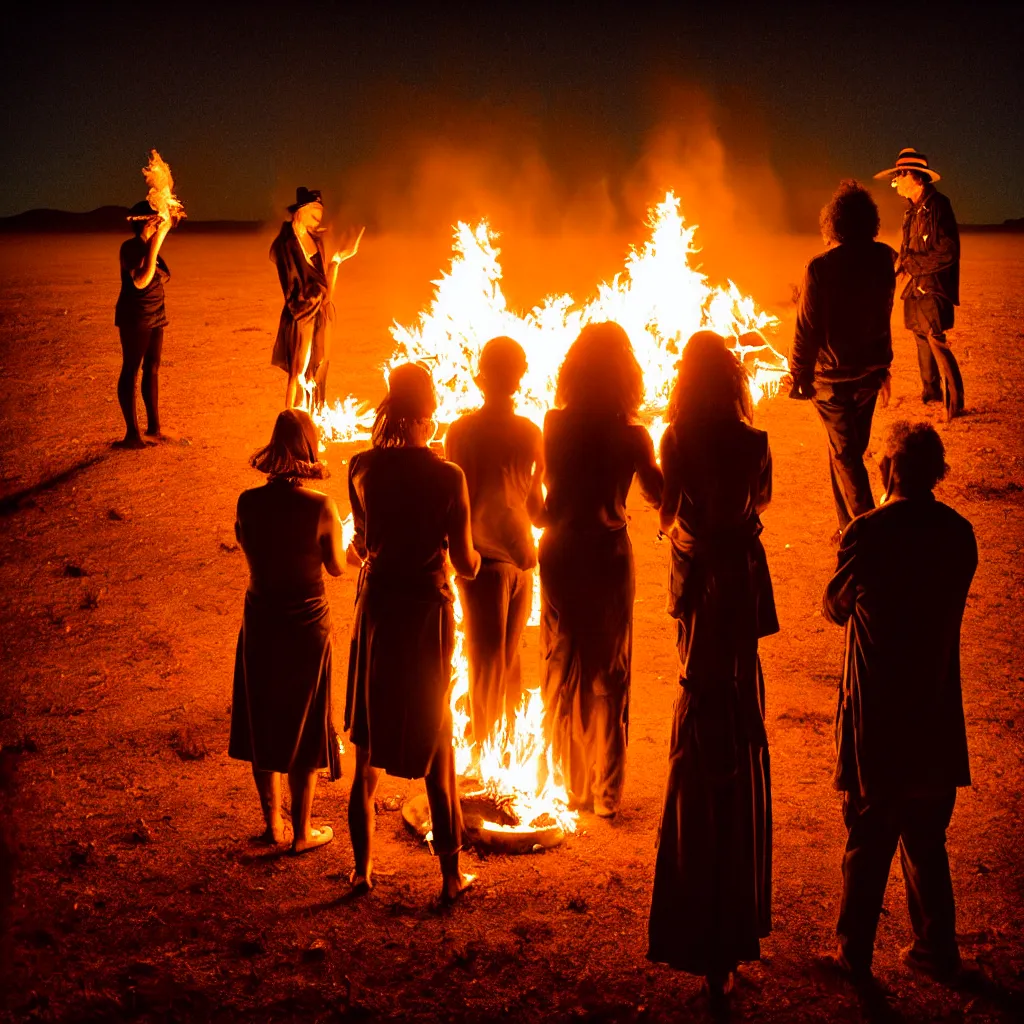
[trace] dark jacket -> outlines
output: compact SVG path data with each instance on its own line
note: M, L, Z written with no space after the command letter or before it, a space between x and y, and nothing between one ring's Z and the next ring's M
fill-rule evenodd
M836 572L825 591L823 612L834 623L847 626L845 667L836 720L837 764L835 781L837 789L853 792L868 800L879 794L919 795L971 784L960 679L960 630L965 604L979 556L971 523L930 496L894 500L853 520L844 532Z
M918 203L912 203L904 214L898 268L910 275L901 295L902 300L930 294L935 294L946 299L954 305L959 305L960 249L959 232L950 200L928 183Z
M272 357L272 364L288 371L300 342L300 325L314 323L314 333L308 368L309 374L313 373L325 357L327 323L333 312L328 297L328 286L324 247L320 238L313 235L317 250L312 263L305 258L291 222L285 221L271 246L270 258L276 264L284 301Z
M817 256L808 264L798 312L790 365L794 382L803 385L859 381L874 378L880 383L887 374L893 357L890 320L895 290L894 251L883 243L872 241L841 244Z

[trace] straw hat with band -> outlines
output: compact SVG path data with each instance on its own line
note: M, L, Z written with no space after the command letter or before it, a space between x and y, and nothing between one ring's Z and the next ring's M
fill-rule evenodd
M878 172L874 175L874 179L884 179L902 171L915 171L928 177L932 183L940 180L940 175L928 166L928 161L927 157L912 147L906 147L900 151L895 167Z

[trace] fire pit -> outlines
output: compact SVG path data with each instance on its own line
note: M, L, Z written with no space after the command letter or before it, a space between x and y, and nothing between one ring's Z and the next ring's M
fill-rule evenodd
M460 782L460 798L466 835L470 843L480 849L509 854L522 854L552 848L561 844L565 837L565 832L559 823L548 814L541 814L530 822L520 821L514 810L511 800L493 796L480 787L478 780L463 778ZM402 814L407 827L421 839L426 839L431 829L430 812L426 794L418 794L403 804Z

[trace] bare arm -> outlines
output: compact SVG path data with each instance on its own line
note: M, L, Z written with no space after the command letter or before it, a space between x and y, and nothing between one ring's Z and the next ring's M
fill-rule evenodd
M170 219L163 218L148 242L146 254L141 267L127 269L135 287L140 290L146 288L152 281L156 271L158 254L171 225Z
M367 550L365 540L365 513L357 489L354 484L353 471L357 465L358 456L350 461L349 467L348 484L350 506L352 511L354 534L346 552L346 559L351 566L361 566L367 557Z
M526 502L526 510L531 520L535 526L542 526L544 515L544 496L542 486L545 467L542 435L538 428L535 434L535 444L533 473Z
M659 519L661 530L666 533L670 533L675 525L682 489L673 427L669 427L663 434L660 447L661 465L664 476L664 486L659 511Z
M341 520L334 500L327 496L322 505L321 510L319 529L319 539L322 551L323 563L329 574L336 577L342 575L343 570L344 548L342 538Z
M765 441L765 455L762 465L758 483L758 492L755 507L758 514L764 510L771 502L773 485L773 468L771 450L766 436Z
M339 268L341 263L350 259L358 253L360 241L365 231L365 225L359 231L352 245L341 249L335 252L330 261L329 295L333 295L334 288L336 283Z
M449 556L456 573L463 578L472 579L476 577L481 565L481 557L473 545L468 489L464 475L458 467L451 463L451 470L458 474L457 492L452 502L448 527Z
M639 450L637 455L636 470L642 493L647 501L655 507L661 506L664 486L664 478L661 470L656 462L652 439L646 428L638 426Z

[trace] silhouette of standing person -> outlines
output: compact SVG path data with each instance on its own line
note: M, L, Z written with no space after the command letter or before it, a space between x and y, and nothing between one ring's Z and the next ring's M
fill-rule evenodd
M889 403L892 354L891 317L895 288L894 249L876 240L880 216L871 195L855 181L844 181L821 213L821 233L832 247L809 262L800 299L790 365L793 379L792 399L811 399L825 429L829 446L829 469L839 528L832 540L837 541L851 519L874 507L869 478L863 459L869 443L875 405L880 396L884 408Z
M339 753L331 717L331 618L322 578L322 568L337 577L342 571L343 550L340 519L333 499L308 484L327 475L326 467L319 461L317 431L307 412L287 409L278 415L270 443L252 456L251 465L269 476L266 485L245 491L238 500L236 533L249 565L250 579L236 655L229 756L251 762L265 821L264 842L280 843L284 838L280 806L280 776L286 774L291 792L292 852L300 853L328 843L334 837L331 827L312 828L310 818L318 768L331 768L333 777L340 777Z
M326 375L329 353L328 323L334 316L332 297L340 264L357 254L362 230L351 246L335 252L328 265L320 228L324 213L320 191L299 187L296 191L296 202L288 207L292 219L284 222L270 249L270 259L276 265L284 300L271 363L287 372L285 408L304 406L306 399L304 381L314 384L312 406L319 409L325 401Z
M922 402L942 401L947 422L964 412L964 384L959 366L946 338L946 332L954 326L954 307L959 305L960 257L959 230L950 200L933 186L941 176L930 167L926 156L909 147L901 150L895 167L875 174L876 179L890 178L892 187L909 203L902 221L902 237L896 273L907 278L901 296L904 303L904 325L915 335L922 386Z
M122 354L122 365L117 384L118 401L126 427L125 437L114 446L124 448L141 449L147 445L140 434L136 411L135 389L140 367L142 371L141 392L147 416L146 438L156 441L166 437L161 431L158 406L159 374L164 329L168 322L165 309L164 284L171 274L159 251L172 225L171 219L160 215L145 199L131 207L128 218L134 235L120 246L119 257L121 286L115 310L115 324L118 328Z
M642 372L625 331L614 322L588 324L570 348L558 373L555 408L546 414L544 429L546 503L543 515L546 529L540 545L542 688L545 702L546 734L573 806L611 818L619 808L625 776L635 583L632 549L627 532L626 499L635 475L646 498L655 505L661 500L662 480L648 430L635 420L643 395Z
M753 427L748 374L717 333L702 331L688 339L668 410L669 423L661 442L661 465L666 479L659 518L672 543L668 609L677 622L680 690L673 713L668 782L660 832L650 917L648 958L705 977L713 1008L724 1006L738 962L760 959L760 939L770 932L772 826L769 752L764 724L765 692L758 652L758 638L779 631L759 516L772 498L772 463L767 434Z
M372 434L373 447L352 457L349 468L349 492L355 529L349 557L362 565L351 639L345 721L357 754L348 814L355 859L351 882L356 889L373 886L372 836L374 825L374 797L381 771L403 778L425 778L434 842L442 873L442 902L452 902L474 879L458 869L463 829L456 781L449 702L454 635L453 599L446 570L446 552L460 577L474 578L481 564L472 542L468 494L463 470L437 456L428 446L435 431L436 396L430 375L421 365L406 363L391 370L388 394L379 407Z
M958 788L971 785L960 675L960 629L978 554L972 524L934 497L933 489L947 471L943 445L933 426L900 421L891 427L882 464L888 499L881 507L854 520L845 532L836 571L824 594L824 613L834 624L846 626L846 657L836 721L837 751L835 785L843 794L843 816L849 833L842 866L843 892L838 924L838 964L857 978L870 975L874 941L893 856L899 847L914 941L905 958L908 964L940 979L950 979L961 965L955 930L955 909L946 840Z
M445 442L447 458L464 469L469 492L473 542L483 561L476 579L459 581L464 616L469 666L470 724L474 743L488 739L504 717L510 730L522 693L519 646L531 605L536 550L530 524L538 520L544 504L541 483L544 468L541 430L530 420L514 413L513 397L528 366L523 348L510 337L498 337L488 342L482 350L477 383L484 395L484 407L457 419L450 427Z

